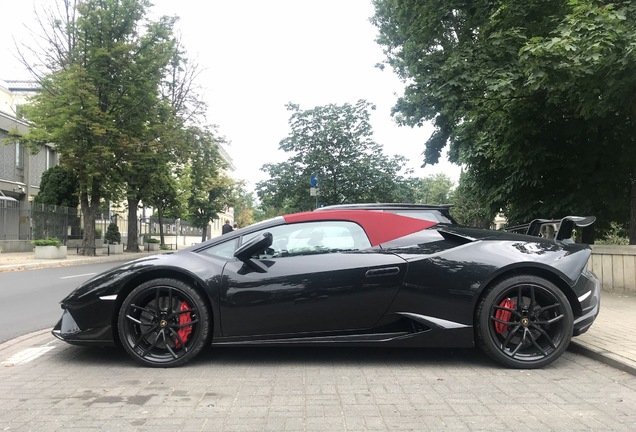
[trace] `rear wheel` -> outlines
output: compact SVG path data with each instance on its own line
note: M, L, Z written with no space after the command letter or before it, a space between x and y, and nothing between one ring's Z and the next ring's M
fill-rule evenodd
M558 358L566 349L571 339L573 330L573 315L571 307L565 295L551 282L542 278L533 276L516 276L497 283L482 299L476 309L476 334L478 345L493 359L509 367L526 369L539 368L549 364Z
M207 343L209 338L209 313L206 303L194 289L183 282L173 279L157 279L146 282L134 289L124 301L120 309L118 320L119 337L126 351L138 362L150 367L172 367L181 365L189 361L199 353Z

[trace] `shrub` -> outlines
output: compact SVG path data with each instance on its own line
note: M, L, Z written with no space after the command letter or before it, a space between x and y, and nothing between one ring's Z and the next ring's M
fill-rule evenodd
M118 227L116 223L110 223L107 229L107 231L104 238L108 245L109 244L119 244L121 241L121 236Z
M102 229L98 228L95 228L95 239L101 239L102 237Z
M31 242L33 246L54 246L58 247L63 246L63 243L57 238L51 238L47 239L43 239L33 240Z
M596 241L595 244L604 245L629 245L629 240L625 228L619 224L615 222L611 222L610 227L607 231L602 239Z
M160 240L159 239L151 238L147 238L146 241L146 243L154 243L152 244L160 243Z

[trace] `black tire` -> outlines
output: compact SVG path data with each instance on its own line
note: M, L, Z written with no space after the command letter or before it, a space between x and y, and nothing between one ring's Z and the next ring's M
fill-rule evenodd
M522 369L541 368L555 361L567 349L573 333L573 315L570 303L560 289L549 281L539 277L529 275L512 277L495 284L479 302L475 315L477 345L496 361L508 367Z
M156 279L144 283L136 288L126 297L119 311L118 322L119 337L123 346L133 359L142 364L151 367L174 367L179 366L191 360L207 345L210 334L210 313L204 300L194 289L183 282L173 279Z

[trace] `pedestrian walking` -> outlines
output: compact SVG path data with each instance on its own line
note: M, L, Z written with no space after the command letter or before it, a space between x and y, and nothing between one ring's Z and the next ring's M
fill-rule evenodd
M233 231L233 228L229 220L227 220L226 218L225 223L222 227L222 234L226 234Z

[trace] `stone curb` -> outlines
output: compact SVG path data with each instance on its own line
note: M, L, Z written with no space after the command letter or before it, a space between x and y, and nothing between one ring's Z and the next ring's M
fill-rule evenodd
M175 251L155 251L151 252L126 253L122 254L89 257L71 258L56 260L38 260L38 262L24 262L16 264L6 264L0 265L0 272L17 271L68 266L119 261L132 261L136 259L163 253L169 253Z
M589 346L585 344L578 342L573 339L570 343L568 350L585 356L617 369L621 370L632 375L636 376L636 363L630 360L609 351Z

